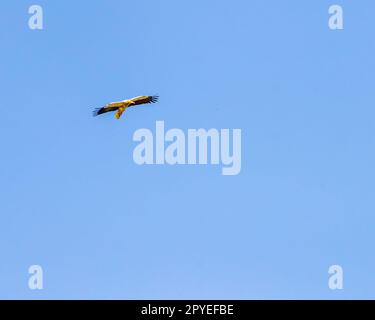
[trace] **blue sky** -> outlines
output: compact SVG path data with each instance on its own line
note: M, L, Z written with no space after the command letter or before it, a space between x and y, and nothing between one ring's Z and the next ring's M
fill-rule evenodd
M19 1L2 2L0 83L2 90L0 126L1 155L0 166L0 298L39 299L264 299L318 298L322 299L375 298L374 217L375 145L374 141L375 5L373 1L280 0L188 1ZM156 120L164 120L167 128L242 128L242 172L236 176L222 176L218 166L139 166L134 163L132 134L139 128L154 128ZM139 95L160 94L159 104L127 110L124 118L117 122L111 115L92 118L92 109L108 102ZM328 6L338 3L344 7L345 30L332 32L328 27ZM34 32L28 28L28 7L37 3L44 8L44 30ZM335 263L344 268L344 289L333 291L328 288L328 268ZM35 264L42 265L44 272L44 290L28 289L28 267Z

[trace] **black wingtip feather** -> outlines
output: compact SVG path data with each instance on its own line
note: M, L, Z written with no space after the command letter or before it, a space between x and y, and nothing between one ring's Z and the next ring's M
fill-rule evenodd
M154 103L158 102L159 96L157 95L153 95L155 96L151 96L151 101L149 102Z
M101 110L104 108L97 108L93 110L93 115L94 117L100 115L101 114Z

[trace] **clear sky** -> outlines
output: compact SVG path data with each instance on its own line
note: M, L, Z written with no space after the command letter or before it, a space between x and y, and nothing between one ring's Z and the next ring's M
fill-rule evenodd
M1 102L0 133L1 148L0 173L0 298L47 299L63 298L144 299L206 299L319 298L324 299L375 298L375 273L374 242L375 120L374 59L375 3L371 0L349 1L318 0L148 1L37 1L10 0L2 2L0 70ZM154 129L156 120L164 120L167 128L237 128L242 129L242 172L236 176L223 176L219 166L138 166L131 157L136 144L131 137L138 128ZM92 109L108 102L145 94L160 94L159 104L127 110L119 122L110 115L92 118ZM328 28L328 7L338 3L344 7L344 30L333 31ZM44 8L44 30L29 30L28 25L28 7L37 3ZM328 267L335 264L342 266L344 273L344 289L333 291L328 288ZM44 273L44 290L28 289L28 267L35 264L42 266Z

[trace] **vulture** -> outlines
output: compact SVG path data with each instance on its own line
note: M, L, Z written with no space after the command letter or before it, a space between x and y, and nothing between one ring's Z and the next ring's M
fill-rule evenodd
M156 103L157 102L159 97L155 95L153 96L140 96L130 99L117 102L108 103L108 104L100 108L98 108L93 111L93 115L96 116L109 112L115 112L116 110L115 117L116 119L120 119L120 118L122 114L127 108L132 106L152 103Z

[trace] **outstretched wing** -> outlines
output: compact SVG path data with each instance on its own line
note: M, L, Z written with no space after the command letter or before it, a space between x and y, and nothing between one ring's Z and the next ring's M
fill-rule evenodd
M122 102L114 102L110 103L103 107L95 109L93 112L93 115L96 116L100 115L101 114L118 110L119 108L120 107L124 105L124 102L120 101Z
M113 111L115 111L119 108L117 107L104 107L100 108L96 108L93 112L93 116L97 116L101 114Z
M159 97L156 95L152 96L140 96L130 99L130 101L131 101L136 105L146 104L151 103L155 103L157 102Z

